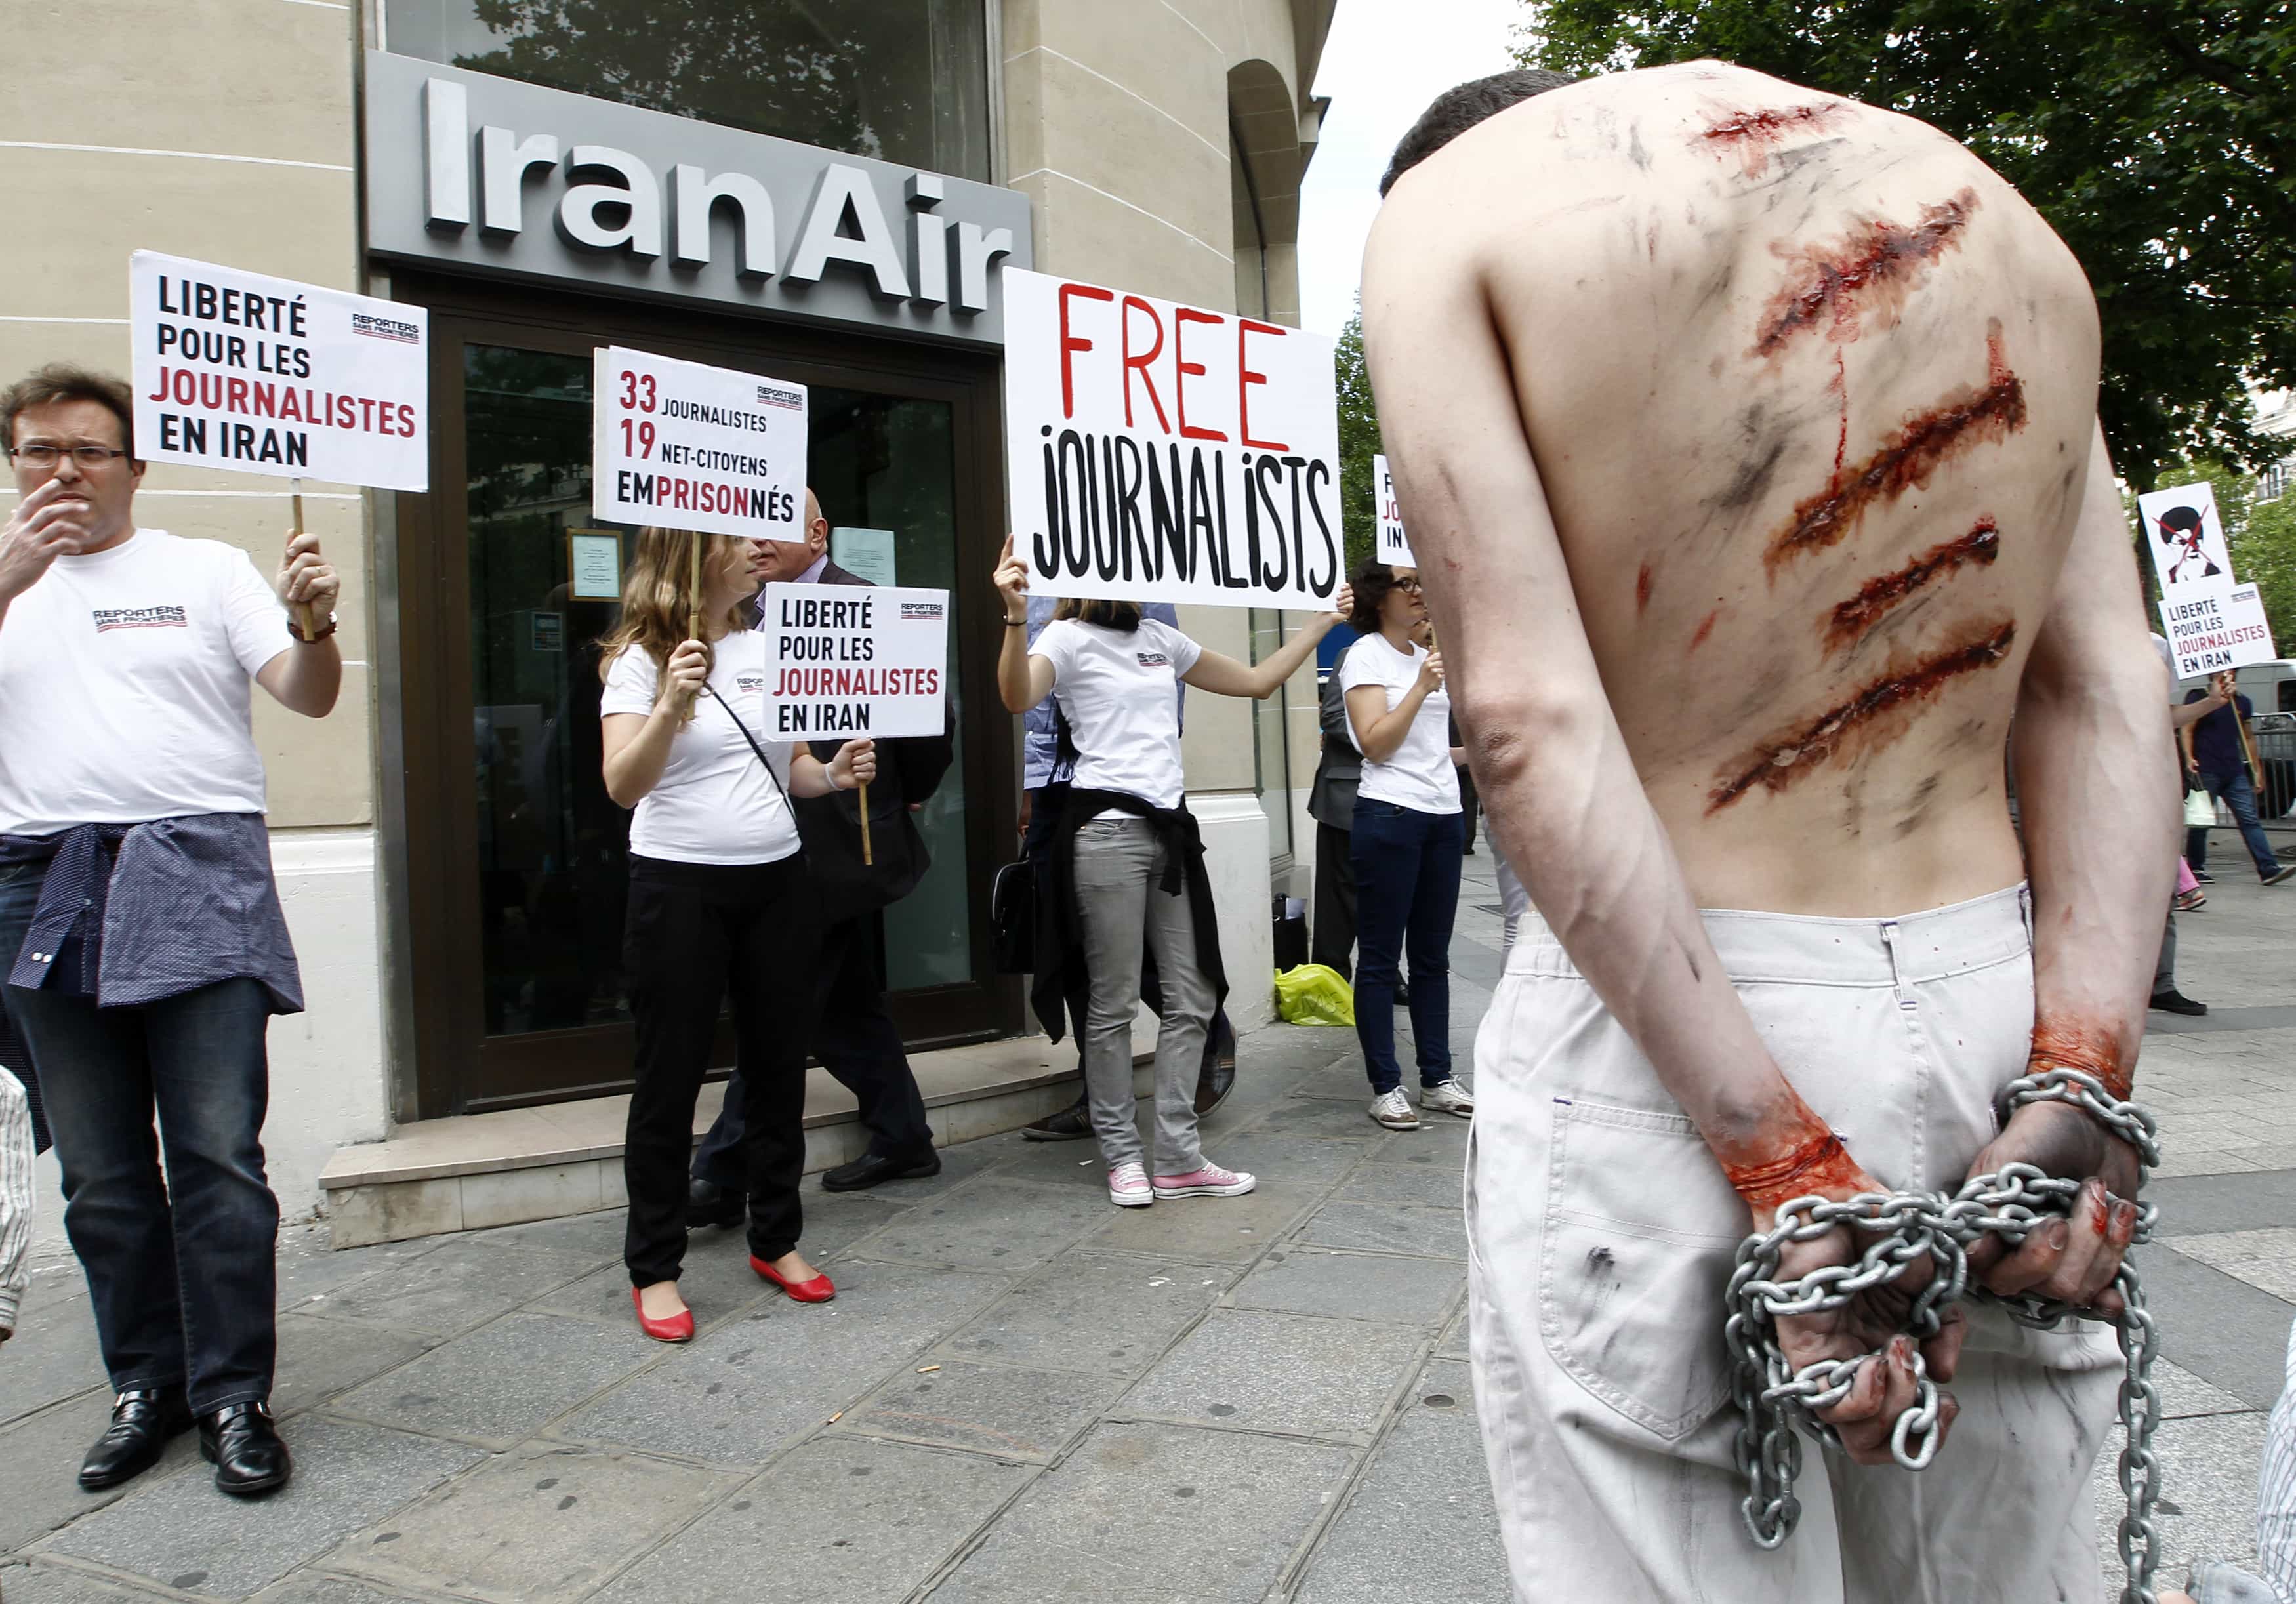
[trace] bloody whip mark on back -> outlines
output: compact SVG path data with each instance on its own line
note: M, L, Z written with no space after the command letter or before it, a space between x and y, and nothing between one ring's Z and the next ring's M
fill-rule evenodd
M1771 148L1794 134L1822 131L1842 114L1844 108L1841 103L1822 102L1799 106L1765 109L1737 114L1712 122L1693 138L1693 145L1703 144L1719 153L1734 150L1740 155L1745 176L1757 178L1767 169Z
M1987 385L1949 394L1934 407L1908 420L1882 448L1846 474L1837 473L1826 490L1797 504L1792 521L1773 536L1764 561L1774 575L1778 567L1806 552L1831 547L1852 532L1870 507L1926 483L1931 473L1950 457L1983 441L2003 441L2027 424L2023 383L2002 359L2002 329L1997 319L1988 327L1989 372Z
M1642 563L1638 570L1636 583L1636 609L1638 613L1646 610L1651 599L1653 583L1653 569L1648 561Z
M2127 1061L2116 1035L2101 1027L2048 1019L2038 1021L2033 1028L2029 1060L2029 1073L2057 1067L2095 1076L2115 1099L2128 1100L2133 1085L2133 1068Z
M1782 790L1843 754L1854 743L1877 749L1901 737L1910 724L1892 727L1881 720L1934 696L1956 677L1997 665L2005 658L2016 634L2014 621L1980 625L1967 639L1874 681L1816 717L1761 744L1721 777L1710 795L1706 812L1710 816L1758 786L1774 792Z
M1690 642L1688 650L1693 651L1706 642L1718 622L1720 610L1718 608L1705 616L1698 626Z
M1856 645L1888 613L1915 591L1971 562L1989 565L1997 558L2000 544L1997 524L1990 516L1980 518L1968 534L1932 547L1899 569L1868 581L1854 597L1839 604L1833 611L1824 638L1828 654Z
M1822 245L1772 246L1773 252L1794 266L1790 279L1767 305L1751 354L1767 358L1798 335L1828 325L1828 337L1840 343L1858 338L1863 316L1870 311L1893 324L1911 291L1946 250L1958 249L1962 232L1980 203L1974 191L1966 187L1948 201L1923 208L1919 223L1908 225L1881 219L1861 220L1842 241Z

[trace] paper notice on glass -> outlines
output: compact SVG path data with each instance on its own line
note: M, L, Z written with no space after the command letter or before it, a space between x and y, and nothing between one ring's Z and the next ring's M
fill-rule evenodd
M2257 586L2218 580L2211 584L2187 583L2169 593L2159 605L2175 664L2175 676L2180 680L2276 659L2277 654Z
M574 600L619 601L621 584L621 543L619 535L611 531L570 532L570 595Z
M896 531L866 528L841 527L832 529L830 539L830 558L836 565L877 586L896 585Z

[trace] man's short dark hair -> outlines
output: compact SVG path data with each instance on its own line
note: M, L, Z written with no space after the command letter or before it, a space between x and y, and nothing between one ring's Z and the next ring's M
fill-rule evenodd
M1440 94L1397 146L1379 188L1382 199L1404 174L1473 127L1534 95L1577 82L1567 74L1544 70L1519 69L1465 83Z
M116 416L120 425L120 444L135 462L133 391L126 381L113 375L67 363L52 363L38 369L0 392L0 444L13 449L15 421L21 412L69 401L89 401L103 405Z

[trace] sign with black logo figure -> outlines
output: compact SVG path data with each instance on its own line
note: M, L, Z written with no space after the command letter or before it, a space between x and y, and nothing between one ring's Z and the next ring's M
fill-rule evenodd
M940 734L944 730L950 592L938 589L773 583L763 589L760 628L766 636L770 733L788 740L880 738Z
M599 348L594 356L593 511L599 520L784 541L802 540L808 396L803 385L620 348Z
M143 459L370 487L422 491L429 487L428 314L424 308L150 251L131 255L131 331L136 450Z

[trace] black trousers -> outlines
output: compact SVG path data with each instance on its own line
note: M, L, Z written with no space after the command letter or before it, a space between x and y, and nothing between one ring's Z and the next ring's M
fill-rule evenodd
M697 1093L709 1064L720 1010L730 994L741 1080L742 1187L749 1199L748 1239L750 1253L770 1262L793 1250L800 1234L806 1048L816 1003L814 970L820 937L801 855L761 864L723 866L666 862L631 855L624 962L636 1030L636 1087L628 1112L624 1164L629 1203L624 1256L635 1287L678 1278L686 1243L687 1172Z
M933 1145L926 1111L898 1030L887 1008L882 960L882 914L873 913L829 926L822 934L816 973L818 1006L809 1045L824 1068L857 1099L859 1120L871 1133L869 1150L885 1158L922 1157ZM744 1076L739 1069L727 1084L723 1109L693 1157L693 1175L728 1191L740 1190L744 1177L742 1160Z
M1334 970L1344 978L1352 979L1351 954L1357 940L1357 888L1352 862L1351 831L1317 822L1311 962Z

